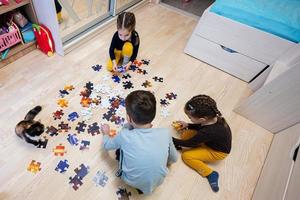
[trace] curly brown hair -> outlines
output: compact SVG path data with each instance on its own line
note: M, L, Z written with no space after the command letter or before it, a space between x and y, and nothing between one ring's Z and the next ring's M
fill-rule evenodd
M217 116L220 117L222 116L221 112L218 109L215 100L210 97L206 95L201 94L191 98L185 105L184 109L186 113L187 113L193 117L200 118L213 118Z
M135 17L135 15L131 12L124 12L119 15L118 14L117 23L117 28L118 30L124 28L128 30L130 32L134 31L135 29L136 22Z

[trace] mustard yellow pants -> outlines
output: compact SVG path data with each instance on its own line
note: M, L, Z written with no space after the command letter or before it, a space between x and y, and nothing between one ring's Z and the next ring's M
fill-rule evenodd
M192 168L204 177L205 177L209 175L214 171L210 168L209 168L205 162L212 162L220 160L223 160L228 154L214 150L208 147L204 144L203 144L199 147L186 150L183 151L182 156L183 161L190 167ZM185 140L190 138L196 134L196 130L185 130L181 133L181 137L184 141Z
M133 47L132 43L128 42L125 42L122 48L122 50L120 50L114 49L115 58L117 65L122 59L122 58L126 56L127 57L131 57L133 53ZM111 59L109 58L107 62L107 69L108 71L112 71L113 69L113 64Z

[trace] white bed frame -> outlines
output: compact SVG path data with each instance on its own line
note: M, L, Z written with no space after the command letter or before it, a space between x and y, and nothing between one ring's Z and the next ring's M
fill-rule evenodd
M200 19L189 40L184 51L188 54L245 81L249 82L255 78L260 72L268 66L273 64L280 56L289 49L297 45L297 44L266 32L257 29L232 20L216 14L209 11L210 7L205 11Z

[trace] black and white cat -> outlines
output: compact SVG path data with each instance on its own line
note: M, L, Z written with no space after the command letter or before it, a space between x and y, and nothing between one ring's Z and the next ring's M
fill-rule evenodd
M17 124L15 128L15 132L17 136L23 139L27 142L36 146L37 146L41 145L43 141L41 140L40 136L44 131L44 125L39 121L35 121L34 119L38 113L42 110L42 107L40 106L36 106L36 107L30 110L26 115L24 119Z

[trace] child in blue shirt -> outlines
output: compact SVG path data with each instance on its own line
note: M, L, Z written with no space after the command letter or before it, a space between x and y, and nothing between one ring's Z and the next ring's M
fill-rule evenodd
M145 194L149 194L153 192L154 189L162 183L168 172L167 165L171 164L177 161L177 153L168 129L164 128L152 128L152 122L156 113L156 101L154 95L148 91L138 90L130 93L126 98L126 111L128 124L124 126L122 130L114 137L109 137L110 127L106 124L102 125L102 132L104 133L103 144L105 150L111 150L115 149L120 151L119 164L119 173L122 180L123 180L129 185L141 191Z

